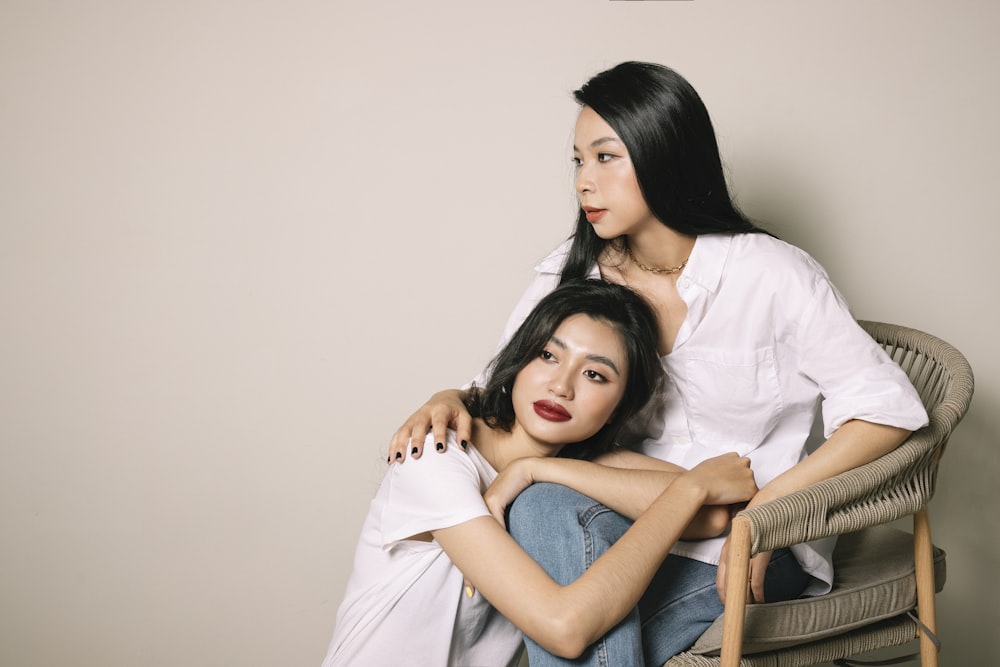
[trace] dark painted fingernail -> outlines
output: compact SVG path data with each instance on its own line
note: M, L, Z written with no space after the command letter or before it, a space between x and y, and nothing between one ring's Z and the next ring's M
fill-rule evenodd
M415 455L418 451L418 449L417 447L413 447L411 451L411 454Z
M401 458L401 452L397 452L395 456L395 457L397 460Z
M466 440L462 440L460 444L463 449L467 448L467 444L468 444Z
M387 457L387 463L391 462L391 457Z
M444 447L443 443L440 443L440 442L436 444L436 448L438 451L442 451L444 448Z

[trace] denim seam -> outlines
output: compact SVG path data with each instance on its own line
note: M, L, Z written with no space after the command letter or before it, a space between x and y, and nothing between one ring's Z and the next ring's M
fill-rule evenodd
M579 515L579 521L583 534L586 570L590 568L595 562L595 550L594 539L589 527L594 520L600 515L612 511L604 505L598 503L593 505ZM605 636L603 636L593 644L596 659L601 667L611 667L609 660L608 650Z

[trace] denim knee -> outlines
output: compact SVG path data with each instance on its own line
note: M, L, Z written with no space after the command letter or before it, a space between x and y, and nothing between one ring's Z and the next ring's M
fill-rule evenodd
M596 504L596 502L567 487L552 483L535 483L520 493L508 510L507 521L510 531L516 538L517 533L525 531L537 531L541 525L560 526L569 520L578 525L577 516L588 506Z

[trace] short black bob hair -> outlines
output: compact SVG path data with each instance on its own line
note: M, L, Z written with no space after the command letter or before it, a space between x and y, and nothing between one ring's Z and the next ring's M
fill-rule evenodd
M589 459L612 448L623 425L641 409L660 387L664 373L657 352L658 328L656 316L645 300L627 287L594 279L586 279L563 283L539 302L510 340L489 365L489 379L484 387L474 387L468 394L467 407L473 416L482 418L489 427L510 431L515 421L512 399L512 390L516 376L530 362L539 356L560 324L570 315L583 314L611 325L620 335L627 359L625 388L620 402L611 420L597 433L583 442L564 447L560 456Z
M729 193L715 134L709 114L699 95L687 80L672 69L657 64L641 62L624 62L591 78L572 95L580 106L591 108L616 132L628 151L642 195L651 211L660 222L679 233L691 236L713 233L763 232L739 210ZM609 241L599 238L581 209L577 217L573 243L562 274L564 281L585 277Z

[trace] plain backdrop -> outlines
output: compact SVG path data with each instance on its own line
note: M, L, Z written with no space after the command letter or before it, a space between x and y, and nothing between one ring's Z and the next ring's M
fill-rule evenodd
M975 402L944 458L932 510L935 542L948 551L948 582L938 601L944 666L1000 664L997 593L1000 359L996 353L1000 80L1000 5L989 0L712 0L631 2L600 0L409 1L0 0L0 665L276 667L318 664L326 649L362 519L382 472L389 435L433 390L465 383L488 361L510 308L531 278L534 263L568 235L574 215L569 156L575 109L570 92L595 73L625 59L651 60L675 67L697 87L713 116L733 189L747 213L823 262L860 317L909 325L945 338L966 354L978 375Z

